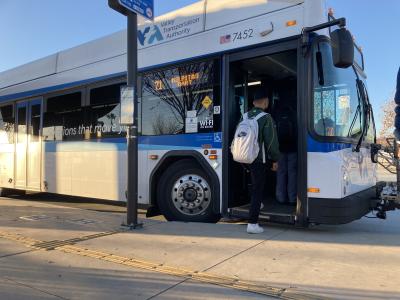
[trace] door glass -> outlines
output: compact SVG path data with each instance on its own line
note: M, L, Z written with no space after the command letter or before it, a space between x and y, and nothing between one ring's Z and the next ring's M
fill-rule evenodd
M27 177L26 182L27 188L32 189L40 189L41 175L41 147L40 143L41 127L41 100L36 100L29 103L28 116L28 139L27 152L26 173Z
M30 136L30 142L37 142L39 141L40 131L41 110L41 105L39 104L35 104L31 106L31 114L30 119L31 117L31 122L29 130Z
M17 142L15 156L15 187L26 189L26 178L27 146L27 107L26 102L22 104L18 104L17 109Z
M18 110L18 141L16 142L21 143L25 143L26 141L27 124L26 115L26 107L19 107Z

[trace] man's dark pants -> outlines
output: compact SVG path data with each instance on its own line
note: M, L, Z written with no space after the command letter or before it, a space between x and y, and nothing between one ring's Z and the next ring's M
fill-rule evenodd
M260 212L260 208L262 201L264 197L264 192L266 181L266 175L267 165L260 162L255 162L247 166L250 170L252 183L251 199L251 203L249 215L249 223L254 224L258 223L259 214Z

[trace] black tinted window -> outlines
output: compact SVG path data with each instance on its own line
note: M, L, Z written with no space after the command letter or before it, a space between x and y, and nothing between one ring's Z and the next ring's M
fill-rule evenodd
M12 144L14 141L14 133L15 121L13 113L13 106L11 105L6 105L8 106L4 106L0 107L0 144Z
M79 140L83 138L85 132L84 115L81 105L82 96L81 92L77 92L69 94L53 97L47 99L47 107L43 122L43 139L46 141L62 141Z
M81 108L81 92L75 92L77 93L73 93L54 97L50 98L47 99L47 112L57 112L55 113L65 112Z
M92 89L90 91L90 104L93 105L106 104L110 103L114 104L115 103L119 103L120 99L120 89L123 84L119 84L115 84Z
M97 88L90 90L90 107L88 108L90 117L90 121L88 127L92 138L126 137L126 127L120 125L120 88L124 83L111 85Z
M220 124L219 75L219 67L217 63L213 61L188 64L168 69L143 74L142 112L142 135L161 135L190 133L219 131Z

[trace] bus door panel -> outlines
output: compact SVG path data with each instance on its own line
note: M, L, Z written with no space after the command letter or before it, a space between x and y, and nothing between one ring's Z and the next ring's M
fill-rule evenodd
M41 100L32 100L34 101L19 103L17 105L17 133L16 146L15 169L15 186L19 189L40 190L41 174L41 140L40 135L42 123L41 120L42 119Z
M26 101L25 103L17 103L17 114L16 112L17 119L17 130L15 164L15 187L25 189L26 187L26 171L27 149L27 113L28 109Z
M28 134L27 157L27 189L34 190L40 190L41 186L41 133L40 135L42 124L42 107L41 100L36 100L29 102L28 121Z

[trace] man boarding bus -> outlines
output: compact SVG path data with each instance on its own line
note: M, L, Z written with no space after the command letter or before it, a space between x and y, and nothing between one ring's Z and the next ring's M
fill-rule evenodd
M246 167L250 170L252 187L251 190L251 199L247 232L253 234L261 233L265 230L259 226L258 221L260 209L263 205L265 197L266 173L268 168L276 172L278 168L278 162L280 155L275 123L270 115L264 112L269 108L269 99L265 87L261 87L254 93L253 100L253 108L243 115L242 120L239 124L235 134L232 146L232 152L234 159L239 162L247 162ZM256 142L257 154L248 161L243 161L236 158L236 151L241 151L237 147L241 139L246 139L251 133L242 124L248 120L253 120ZM251 146L246 140L243 149L246 153ZM270 185L271 183L266 183Z

